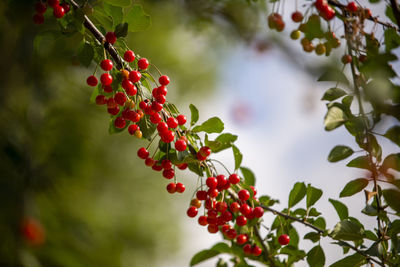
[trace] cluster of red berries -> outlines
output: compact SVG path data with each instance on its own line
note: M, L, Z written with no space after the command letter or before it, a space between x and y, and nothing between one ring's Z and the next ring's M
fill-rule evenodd
M268 25L270 29L274 29L278 31L279 32L283 31L285 27L285 24L283 20L281 15L278 13L274 13L276 12L272 13L268 16Z
M335 16L335 10L329 5L327 0L316 0L315 5L316 9L318 10L321 17L328 21L334 18Z
M60 1L58 0L47 0L47 4L44 2L37 2L35 6L35 9L36 13L33 17L33 19L34 23L39 25L44 23L44 14L47 10L47 6L51 7L53 10L53 14L55 18L59 19L63 17L64 17L64 15L70 11L70 5L64 2L65 3L60 3Z

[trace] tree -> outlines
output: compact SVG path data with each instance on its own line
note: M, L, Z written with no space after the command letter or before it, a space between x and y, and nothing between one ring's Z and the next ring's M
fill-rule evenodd
M145 58L134 54L123 41L128 32L148 27L150 21L140 5L134 5L129 10L122 8L129 5L130 1L104 1L103 5L96 6L94 14L88 3L83 4L70 0L62 7L55 1L48 1L63 33L81 34L84 38L78 58L89 66L93 59L104 70L99 79L94 75L88 76L87 85L94 87L91 99L99 105L107 105L107 110L111 115L109 130L111 134L126 131L140 139L148 140L148 145L139 149L137 154L155 171L161 171L165 178L174 180L166 186L169 193L182 193L185 189L184 185L178 182L175 173L176 168L189 170L198 175L201 186L195 189L196 196L187 212L188 217L196 217L202 204L208 213L198 218L200 225L206 225L210 233L221 232L224 241L196 254L191 261L191 266L222 253L230 254L235 266L248 266L247 260L259 261L271 266L287 266L304 259L312 266L324 266L325 258L323 249L318 243L321 238L329 238L342 247L345 254L351 251L351 255L343 257L330 266L358 266L366 264L377 264L383 266L395 266L399 264L398 236L400 232L398 216L400 196L398 174L400 170L400 153L393 153L384 157L378 140L382 137L389 139L396 145L400 145L400 126L392 126L383 133L374 131L387 115L400 119L399 91L400 87L393 81L397 76L390 63L398 58L392 53L400 44L399 34L400 14L396 0L386 6L387 17L393 22L381 20L368 9L353 2L346 5L334 0L305 3L307 10L304 14L296 9L292 14L292 20L301 25L291 33L291 39L298 39L303 35L301 42L304 51L329 56L332 50L341 46L341 41L331 27L334 20L343 24L345 53L341 58L344 66L342 70L330 67L320 76L319 81L332 83L333 87L326 91L323 100L328 101L325 119L325 130L330 131L342 126L353 136L361 154L350 161L346 166L368 170L369 176L350 181L342 190L340 197L349 197L363 190L367 201L362 213L376 218L377 226L370 230L356 218L349 216L346 205L338 200L329 199L341 220L333 229L327 229L325 219L313 206L322 196L322 190L301 182L295 184L289 195L288 207L281 211L272 208L276 201L267 196L256 197L254 174L248 168L241 166L242 155L235 143L237 136L223 132L224 124L217 116L198 124L199 112L195 106L190 105L191 116L190 121L171 103L166 100L167 88L171 80ZM232 149L235 163L234 172L227 169L225 175L218 173L215 164L224 164L212 159L211 155L227 149ZM227 10L236 2L218 4L211 1L203 6L214 7L199 14L222 14L236 26L239 16L229 16ZM285 28L285 23L278 11L283 9L279 2L273 1L272 13L268 17L268 27L279 32ZM328 157L328 161L335 162L346 159L356 153L353 148L339 144L333 148ZM295 227L298 224L311 230L303 237L317 244L307 253L298 247L299 238ZM277 217L266 233L262 228L262 219L266 210ZM383 29L384 40L380 41L368 30L369 21ZM38 6L34 20L38 25L43 22L43 9ZM305 197L307 208L293 208ZM240 33L248 39L250 33L238 27ZM210 133L220 134L215 140L209 140ZM257 8L257 3L248 3L251 8ZM120 18L125 10L126 23ZM227 266L221 259L218 266ZM246 9L233 14L245 14ZM370 184L372 191L364 190ZM104 27L115 30L107 32Z

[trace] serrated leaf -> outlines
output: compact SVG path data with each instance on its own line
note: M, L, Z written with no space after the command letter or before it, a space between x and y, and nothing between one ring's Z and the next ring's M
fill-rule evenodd
M289 200L288 202L289 208L294 206L304 198L306 194L306 187L304 183L302 182L297 182L292 189L289 195Z
M359 168L370 170L371 168L369 162L369 158L366 156L360 156L356 158L355 158L349 162L346 166L350 167Z
M392 141L399 146L400 146L400 126L394 126L389 129L388 129L384 135L387 138Z
M193 266L211 258L212 258L220 254L220 252L216 250L210 249L206 250L203 250L195 254L192 258L190 262L190 266Z
M115 6L126 7L131 5L131 0L103 0L106 2L110 4Z
M348 214L348 209L346 205L339 201L333 199L329 199L329 201L334 207L341 221L347 219L349 215Z
M344 113L343 110L336 106L332 106L332 107L328 109L327 113L324 120L325 128L325 130L330 131L340 126L347 121L347 117Z
M329 154L328 159L328 161L332 162L336 162L344 159L352 155L354 152L351 148L343 145L338 145L333 148Z
M320 239L320 234L316 232L311 232L307 233L304 237L304 239L308 239L312 241L314 243L319 241Z
M115 27L115 28L114 32L117 38L122 37L126 37L128 32L128 23L121 23L119 24Z
M129 29L127 29L131 32L135 32L147 30L151 25L151 20L150 16L145 13L142 6L138 4L134 4L130 10L125 14L125 19L128 24L129 24Z
M321 246L318 245L313 248L307 253L307 261L309 265L309 266L318 267L323 267L325 263L325 255L323 250Z
M240 151L236 146L232 145L233 154L234 156L235 166L235 170L236 170L240 167L243 157L242 153Z
M346 197L351 196L363 190L368 184L368 180L364 178L358 178L347 183L343 189L340 193L340 197Z
M343 89L342 89L334 87L327 90L324 94L321 100L323 100L332 101L337 99L347 94L346 93Z
M336 224L330 236L334 239L340 240L355 241L362 239L364 235L364 230L357 224L347 219L343 220Z
M190 125L193 126L198 121L199 117L199 112L197 108L192 104L189 105L189 106L191 113L191 121Z
M82 42L79 48L78 55L78 59L83 66L88 67L91 63L93 59L94 55L94 51L92 46L90 43L86 42Z
M318 81L331 81L338 82L343 84L348 85L350 84L347 78L344 73L336 68L329 68L319 77Z
M323 193L322 190L319 189L311 186L309 183L307 187L306 197L306 201L307 209L315 204L321 197Z
M360 254L356 253L352 255L342 259L329 266L332 267L357 267L361 266L366 263L365 257Z
M255 184L255 176L253 172L248 168L244 167L240 167L240 170L243 176L245 184L251 186L249 185L254 186Z
M391 189L382 190L383 196L386 202L391 208L397 212L400 212L400 192L399 190Z
M193 132L197 132L216 133L220 133L223 131L224 127L224 125L222 121L217 117L213 117L204 122L200 125L193 128L192 131Z

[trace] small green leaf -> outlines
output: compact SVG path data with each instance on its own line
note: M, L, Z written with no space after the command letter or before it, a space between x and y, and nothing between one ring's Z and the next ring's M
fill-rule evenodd
M336 224L330 236L334 239L340 240L355 241L362 239L364 235L364 229L363 229L357 224L347 219L343 220Z
M147 30L151 25L151 20L150 16L145 13L142 6L138 4L134 4L130 10L125 15L126 22L129 24L129 31L131 32L135 32Z
M318 245L313 248L307 253L307 261L309 265L309 266L318 267L323 267L325 263L325 255L323 250L321 246L319 245Z
M315 204L321 197L323 193L322 190L316 188L311 186L309 183L307 187L306 199L307 209Z
M346 205L339 201L333 199L329 199L329 201L334 207L338 215L340 220L343 221L343 220L348 218L348 209Z
M123 17L123 11L122 7L118 6L111 5L107 3L103 3L104 9L107 15L111 17L113 21L113 25L117 25L121 23L122 23Z
M316 232L311 232L307 233L304 237L304 239L308 239L312 241L314 243L319 241L320 239L320 234Z
M92 46L91 44L87 42L82 42L79 48L78 55L77 55L80 62L83 66L88 67L91 63L93 59L94 55L94 51Z
M232 145L232 147L235 163L235 170L236 170L240 167L242 160L243 156L239 149L234 145Z
M103 0L106 2L112 5L116 6L125 7L131 5L131 0Z
M351 196L359 192L365 188L368 184L368 180L364 178L358 178L347 183L344 188L340 193L340 197L346 197Z
M391 154L387 156L384 160L382 164L382 171L385 172L390 168L395 170L400 171L400 153L396 153L398 154Z
M209 146L213 153L216 153L224 150L228 148L232 147L233 143L237 140L237 135L233 135L229 133L224 133L220 135L213 141L206 140L206 145Z
M223 131L224 127L224 125L222 121L217 117L213 117L204 122L199 126L194 127L192 130L192 132L203 132L203 131L207 133L220 133Z
M330 81L339 82L343 84L348 85L350 84L347 78L344 73L336 68L328 68L325 73L324 73L319 77L318 81Z
M326 227L326 222L324 218L323 217L319 217L313 222L313 226L314 225L322 229L325 229Z
M387 138L392 141L399 146L400 146L400 126L394 126L387 130L387 132L383 135Z
M323 100L332 101L337 99L347 94L346 93L343 89L338 88L334 87L336 88L331 88L326 91L321 100Z
M99 88L97 85L93 90L93 91L90 98L90 103L95 103L96 97L100 94L99 92Z
M128 32L128 23L121 23L116 26L114 31L116 36L118 37L116 38L122 37L126 37Z
M294 206L304 198L306 194L306 187L304 183L302 182L297 182L292 189L289 196L289 200L288 202L289 208Z
M152 137L152 134L155 132L156 128L156 124L151 123L151 122L148 115L146 115L139 121L138 126L139 126L142 133L143 138L144 138L150 141Z
M216 244L210 249L215 250L221 253L230 253L232 250L229 246L228 244L221 242Z
M329 266L330 267L358 267L364 265L366 262L365 257L360 254L356 253L352 255L342 259L336 262Z
M197 108L192 104L189 105L189 106L191 113L191 121L190 125L193 126L198 121L199 117L199 112Z
M400 37L396 30L392 28L387 28L384 35L385 37L385 48L387 52L389 52L394 49L400 46Z
M332 162L336 162L344 159L352 155L354 152L351 148L346 146L340 145L336 146L331 150L331 151L328 157L328 161Z
M397 212L400 212L400 191L398 190L392 189L388 189L382 191L384 198L386 202L391 208Z
M248 168L244 167L240 167L240 170L243 176L245 184L251 186L249 185L254 186L255 184L255 176L253 172Z
M192 163L188 163L188 166L189 170L196 174L200 176L203 176L203 171L199 165L198 162L194 162Z
M336 106L331 106L333 107L329 108L324 121L325 126L325 130L330 131L340 126L347 121L347 117L344 113L343 110Z
M190 262L190 266L193 266L204 261L214 257L220 254L220 252L216 250L210 249L206 250L203 250L199 252L193 256Z
M346 166L351 167L360 168L370 170L371 168L369 162L369 158L366 156L360 156L350 161Z

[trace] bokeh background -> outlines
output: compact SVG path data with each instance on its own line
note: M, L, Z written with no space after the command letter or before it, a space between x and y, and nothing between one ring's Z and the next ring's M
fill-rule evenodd
M220 238L210 234L193 220L185 217L186 209L193 193L195 178L186 172L180 174L188 190L182 195L170 195L165 191L166 182L161 175L150 170L136 157L136 151L143 143L125 133L117 135L108 135L108 116L101 107L88 103L92 91L85 84L86 77L93 72L94 66L86 68L76 63L77 37L69 36L56 39L34 38L42 29L32 23L34 0L0 1L0 48L3 62L0 67L0 266L46 267L51 266L188 266L191 258L197 251L208 248ZM323 116L326 110L325 105L320 99L328 85L315 83L316 78L325 65L339 65L340 50L329 59L303 53L299 45L288 38L289 30L277 35L266 28L268 9L264 2L230 1L148 1L142 2L145 10L152 18L151 29L129 35L126 42L136 52L148 58L173 80L169 89L169 100L175 103L187 116L189 102L194 104L200 109L200 121L217 114L225 123L226 131L239 135L238 145L244 156L243 164L256 172L258 195L267 194L282 201L279 207L285 207L291 186L297 181L304 181L324 190L324 195L317 206L326 216L330 228L339 220L327 198L337 198L345 183L364 173L346 168L345 163L329 164L326 159L331 148L338 143L355 147L352 138L341 129L328 133L323 130ZM22 237L21 224L28 219L36 221L44 230L43 242L39 245L28 244ZM364 200L361 195L348 200L351 215L359 216ZM342 250L323 242L327 247L327 262L333 262ZM229 151L215 157L233 167L233 158ZM384 155L394 151L389 142L379 139L383 143ZM372 228L375 222L360 214L360 220ZM293 10L293 3L285 6L286 16ZM382 130L395 121L385 120ZM303 241L304 248L311 248L310 241ZM266 214L265 219L269 223L274 216ZM208 261L201 266L212 266L214 261Z

